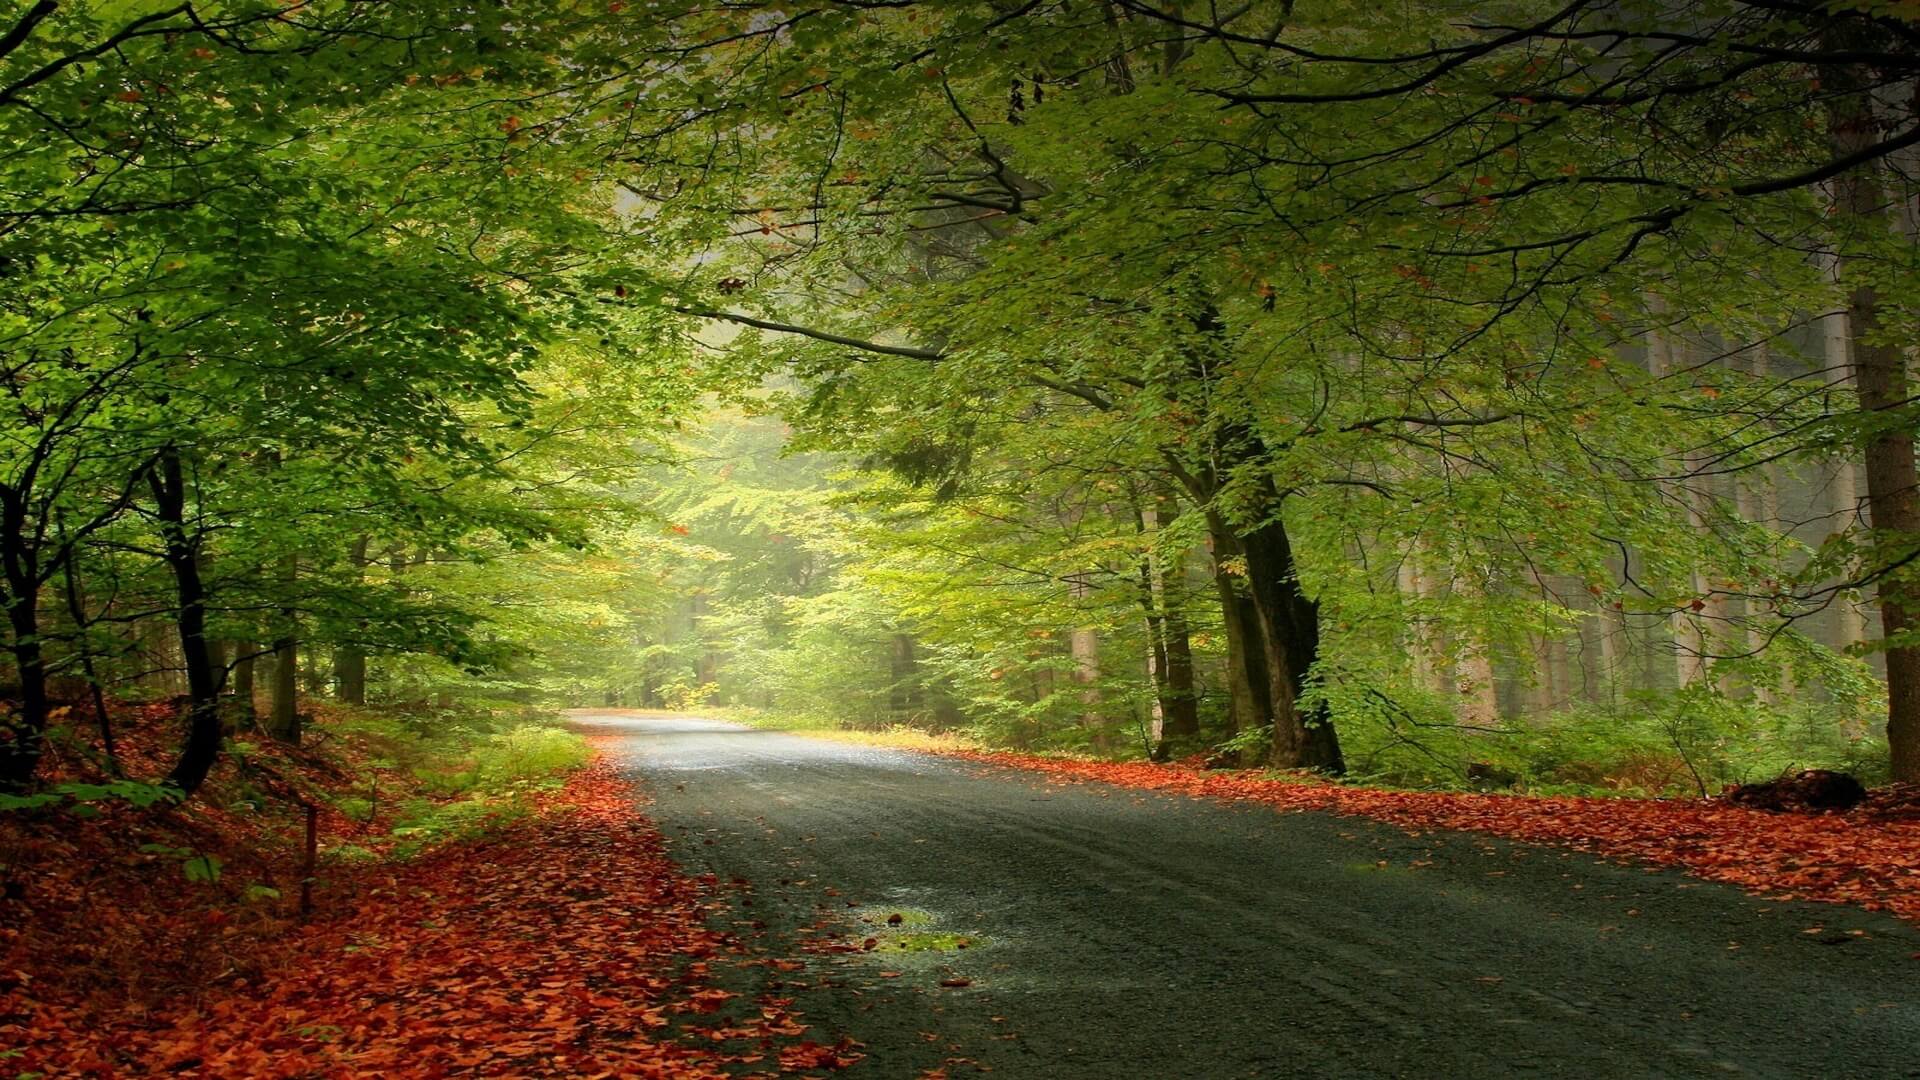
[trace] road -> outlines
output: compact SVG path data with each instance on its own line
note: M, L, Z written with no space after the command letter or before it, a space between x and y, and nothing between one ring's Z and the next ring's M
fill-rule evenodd
M940 1067L958 1079L986 1065L994 1078L1429 1077L1920 1077L1920 932L1893 919L1835 906L1772 902L1670 872L1598 864L1591 856L1460 833L1413 835L1361 819L1229 805L1095 785L1050 784L1037 774L688 719L576 715L581 729L604 736L656 800L650 809L689 871L745 880L728 920L774 953L808 957L808 970L741 969L742 989L792 996L821 1039L845 1033L865 1043L868 1057L845 1076L906 1079ZM806 941L867 942L873 951L808 955Z

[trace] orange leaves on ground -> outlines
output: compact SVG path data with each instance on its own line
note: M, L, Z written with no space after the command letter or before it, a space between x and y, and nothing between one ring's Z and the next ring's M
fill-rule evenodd
M803 1042L780 1051L778 1057L783 1070L797 1072L815 1069L839 1069L853 1065L865 1056L857 1051L858 1044L847 1038L835 1044L827 1045L810 1042Z
M946 756L1043 772L1052 777L1269 805L1281 810L1317 810L1371 817L1415 832L1440 828L1483 832L1526 842L1562 845L1608 857L1683 868L1699 877L1735 884L1776 898L1848 903L1920 921L1920 792L1887 791L1852 813L1818 816L1771 814L1718 801L1556 797L1391 791L1237 771L1205 771L1185 764L1109 763L1067 760L1001 752L947 751Z
M751 1018L719 1033L687 1022L704 1014L739 1011L733 993L709 985L717 965L741 962L747 949L707 923L724 906L716 880L686 877L666 856L663 838L636 809L637 794L601 760L537 803L530 817L486 839L448 845L411 862L376 866L308 926L294 928L274 963L253 977L216 979L198 999L79 1020L65 1003L38 999L32 978L0 981L0 1043L17 1052L8 1070L66 1076L177 1074L262 1077L618 1076L687 1079L741 1075L740 1068L821 1071L859 1060L851 1041L829 1046L794 1040L807 1030L779 999L747 1005ZM719 1044L727 1040L754 1040L742 1050Z

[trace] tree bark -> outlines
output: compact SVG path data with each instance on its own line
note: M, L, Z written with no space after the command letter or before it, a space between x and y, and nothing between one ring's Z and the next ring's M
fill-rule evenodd
M292 630L294 611L289 607L282 612L290 628L273 642L273 680L268 727L269 734L277 740L296 745L301 741L302 734L298 710L298 644ZM296 556L287 556L284 562L284 584L290 592L296 581L298 569Z
M1079 722L1087 732L1092 747L1100 753L1111 750L1111 740L1101 709L1101 695L1097 684L1100 676L1100 656L1097 630L1089 626L1081 626L1069 631L1069 652L1073 661L1072 680L1081 687L1079 698L1082 708ZM1092 591L1084 580L1076 578L1070 584L1070 593L1076 601L1085 599Z
M235 650L232 677L232 694L242 719L251 720L255 715L255 687L256 653L259 649L259 644L249 641L234 642Z
M890 642L890 665L889 710L906 718L919 711L923 704L923 695L918 681L919 675L915 641L912 635L905 633L895 633Z
M182 664L186 674L188 693L185 740L167 782L189 795L197 790L218 758L224 735L219 714L219 691L221 680L206 633L206 599L198 540L187 532L185 513L186 493L184 475L178 452L170 448L161 454L148 475L163 543L163 557L175 580L178 608L176 616Z
M1851 284L1847 296L1852 365L1860 410L1868 423L1864 454L1867 509L1876 561L1887 568L1905 558L1920 539L1920 505L1913 433L1908 421L1888 422L1880 416L1906 408L1910 391L1904 350L1883 340L1877 289L1863 277ZM1920 782L1920 646L1894 643L1885 649L1888 701L1887 735L1894 781ZM1831 139L1837 152L1845 154L1868 144L1877 136L1869 90L1874 75L1852 64L1829 67L1823 80L1836 91L1828 103ZM1870 237L1889 226L1888 197L1878 176L1868 168L1857 168L1833 181L1834 206L1840 228ZM1920 616L1920 591L1909 568L1900 568L1882 578L1878 592L1883 640L1896 643L1913 631ZM1837 257L1839 280L1849 282L1848 258L1843 249Z
M97 726L109 771L116 776L122 775L112 720L104 695L104 691L88 636L91 624L77 573L77 549L66 542L64 524L60 529L62 544L65 551L63 563L64 595L74 627L78 656L95 712Z
M1240 536L1266 670L1273 720L1273 733L1268 762L1274 768L1313 768L1337 774L1345 770L1337 736L1324 705L1301 706L1311 670L1319 655L1318 605L1303 594L1289 538L1283 521L1277 516Z
M1169 569L1166 559L1151 546L1139 565L1140 595L1148 638L1147 662L1155 691L1151 757L1165 761L1174 746L1194 742L1199 736L1198 702L1194 684L1194 671L1184 593L1184 573ZM1153 506L1136 510L1136 526L1143 537L1152 537L1175 514L1170 499L1163 497Z
M364 650L356 643L345 643L336 647L333 653L335 682L339 701L355 705L364 705L366 701L367 656ZM356 582L362 577L367 561L368 538L363 534L353 539L348 555L350 571Z
M0 717L0 788L16 791L29 787L44 749L44 734L50 709L43 652L41 648L38 605L40 581L36 559L28 539L25 494L9 489L0 491L0 568L6 584L5 608L10 634L9 651L14 659L19 686L19 707Z
M1229 716L1234 735L1264 727L1271 722L1272 712L1266 669L1258 642L1260 631L1252 600L1242 585L1243 576L1228 568L1242 553L1239 541L1216 515L1208 513L1211 540L1214 584L1221 609L1227 648L1226 684L1229 700Z
M1171 742L1197 739L1200 734L1199 707L1189 625L1184 601L1176 594L1167 591L1162 617L1163 650L1165 655L1166 692L1162 697L1164 727L1162 736Z
M273 642L273 677L268 725L269 735L280 741L297 745L301 740L302 734L297 706L298 668L298 648L296 639L282 636Z

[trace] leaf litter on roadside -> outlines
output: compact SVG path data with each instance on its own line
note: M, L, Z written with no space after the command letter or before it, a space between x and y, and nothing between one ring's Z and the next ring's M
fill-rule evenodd
M374 867L353 901L320 912L258 978L221 984L194 1002L82 1020L61 1001L36 999L31 982L15 982L0 992L0 1040L9 1045L11 1072L60 1076L203 1075L266 1077L373 1076L392 1077L495 1076L703 1078L841 1069L862 1059L857 1042L801 1040L807 1029L786 999L763 997L751 1004L712 984L717 964L753 961L749 948L709 924L727 905L713 876L688 877L668 858L662 836L638 810L639 795L601 757L555 792L535 797L535 812L496 835L445 846L413 861ZM689 1022L712 1015L714 1027Z
M994 751L941 750L943 756L1040 772L1063 782L1095 781L1124 787L1267 805L1285 811L1317 810L1372 818L1415 832L1431 829L1477 831L1526 842L1566 846L1605 857L1682 868L1699 877L1733 884L1773 898L1845 903L1920 921L1920 790L1897 788L1878 793L1859 809L1845 814L1776 815L1714 799L1644 799L1399 791L1348 786L1299 776L1279 776L1246 770L1205 770L1193 764L1109 763Z

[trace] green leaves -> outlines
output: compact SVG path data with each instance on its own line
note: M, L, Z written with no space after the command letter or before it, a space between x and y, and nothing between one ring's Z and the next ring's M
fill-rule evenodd
M182 796L178 789L164 784L127 780L117 780L102 784L61 783L42 791L24 795L0 793L0 812L32 810L60 807L68 813L81 817L95 817L113 806L122 805L141 810L162 804L181 801Z

